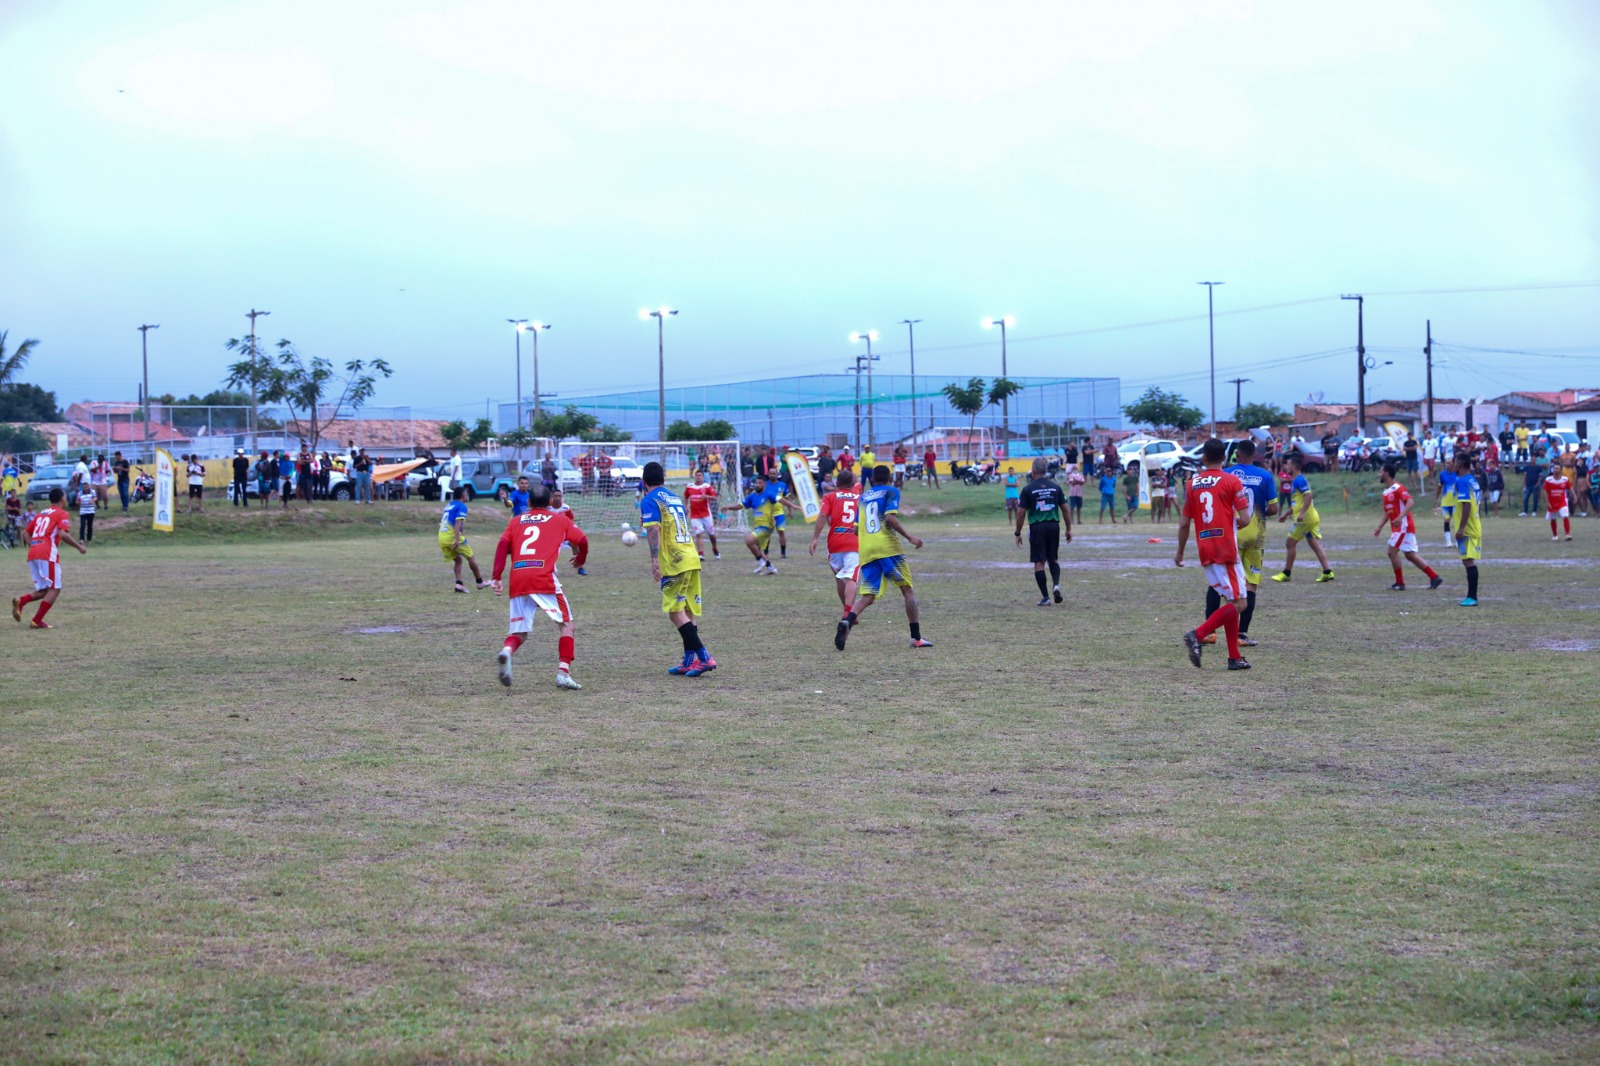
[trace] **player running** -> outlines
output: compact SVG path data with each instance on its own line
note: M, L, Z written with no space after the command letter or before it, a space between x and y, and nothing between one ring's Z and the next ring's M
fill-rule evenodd
M1454 481L1455 543L1466 571L1468 587L1467 596L1460 602L1460 606L1477 607L1478 561L1481 557L1481 524L1482 492L1473 473L1470 453L1462 452L1455 457L1456 475Z
M1202 664L1202 639L1222 627L1226 636L1229 671L1252 669L1239 647L1240 619L1237 604L1246 594L1245 566L1240 562L1237 532L1251 521L1253 498L1238 477L1222 469L1227 449L1223 441L1212 437L1202 448L1203 468L1192 478L1180 517L1175 565L1181 568L1192 524L1196 529L1197 553L1209 585L1221 599L1220 606L1196 629L1182 635L1190 661L1199 669Z
M1283 571L1272 578L1275 582L1285 583L1290 581L1299 540L1306 540L1322 567L1322 573L1314 580L1319 583L1334 580L1334 575L1321 542L1320 517L1314 505L1313 492L1303 472L1300 457L1293 453L1285 459L1292 478L1290 489L1291 503L1289 510L1279 516L1280 524L1292 516L1295 520L1286 540L1286 556Z
M700 563L689 528L685 506L679 498L664 487L664 469L661 463L652 460L643 467L643 482L646 492L640 501L641 518L650 550L653 575L659 583L662 595L662 608L677 629L684 645L681 664L669 668L668 673L697 678L717 667L699 636L695 617L702 607Z
M1278 513L1275 476L1269 471L1254 465L1256 441L1246 438L1234 447L1234 465L1226 468L1226 472L1237 477L1252 497L1251 521L1237 533L1240 560L1244 567L1247 591L1245 608L1240 612L1239 639L1241 647L1253 647L1258 644L1249 635L1263 570L1264 552L1267 534L1266 519ZM1221 598L1215 590L1208 588L1206 609L1208 618L1221 606ZM1214 643L1214 636L1206 643Z
M464 529L465 520L469 512L467 502L469 489L464 486L455 490L453 499L443 511L438 534L438 544L446 560L453 563L455 583L453 591L464 594L468 591L462 580L462 565L464 561L470 568L478 589L491 588L490 582L485 580L474 557L474 552L467 540Z
M860 492L855 488L853 473L841 469L836 478L836 490L828 493L822 498L819 516L814 526L810 554L815 556L819 539L824 528L829 533L826 544L830 569L834 573L837 592L843 607L848 611L853 602L859 579L859 547L857 520Z
M1566 476L1564 467L1552 466L1550 474L1545 477L1542 484L1547 506L1546 517L1549 522L1552 533L1552 542L1560 539L1557 533L1557 518L1563 522L1566 541L1571 541L1570 506L1571 480Z
M570 666L575 657L574 620L556 570L564 542L574 545L573 563L581 569L589 548L587 538L567 514L550 511L550 491L542 484L528 490L528 509L513 516L498 540L493 568L493 590L499 594L506 562L510 560L508 635L497 657L499 681L508 688L512 682L511 658L531 633L536 615L541 611L559 625L557 685L561 688L579 690L583 687L571 677Z
M1053 591L1054 603L1064 602L1060 586L1059 546L1062 541L1071 542L1071 519L1065 504L1065 494L1059 485L1048 477L1048 459L1036 456L1031 463L1032 480L1019 492L1014 528L1016 544L1021 547L1024 519L1028 524L1030 559L1034 566L1035 579L1041 594L1037 606L1050 606ZM1051 587L1047 588L1045 574L1046 566L1049 570Z
M29 566L34 586L33 592L12 599L12 618L19 623L23 620L23 608L35 600L41 604L29 624L29 629L51 629L55 627L43 620L58 599L62 586L62 570L59 554L59 541L63 540L84 555L87 547L70 535L70 515L61 505L65 497L64 489L57 487L50 490L49 507L31 517L24 528L24 536L27 541Z
M683 497L687 506L690 526L698 555L703 561L705 557L701 537L709 537L714 559L720 559L720 553L717 546L712 508L717 498L717 490L705 481L705 475L698 463L691 476L691 483L685 487Z
M1373 533L1375 537L1380 536L1386 522L1391 530L1387 551L1396 580L1389 589L1403 592L1406 588L1401 561L1402 555L1428 575L1430 590L1438 588L1444 581L1418 553L1415 515L1412 509L1412 498L1402 481L1398 479L1399 465L1393 461L1384 463L1379 476L1383 489L1382 501L1384 516Z
M872 469L872 486L861 493L857 511L857 529L861 568L857 597L838 624L834 642L837 649L843 652L851 628L864 610L875 601L887 580L902 590L910 632L910 648L933 647L921 635L918 606L908 565L902 553L899 537L904 537L918 550L924 542L907 531L898 518L900 492L891 485L891 472L888 466L878 466Z
M748 510L751 515L752 528L745 538L745 545L757 562L753 574L760 575L765 573L776 574L777 570L770 560L768 551L773 529L773 522L767 481L764 475L756 473L750 482L751 490L740 502L725 506L722 511L729 513L740 510Z

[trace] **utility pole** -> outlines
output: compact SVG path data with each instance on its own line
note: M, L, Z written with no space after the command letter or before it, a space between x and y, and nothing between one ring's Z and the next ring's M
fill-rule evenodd
M910 361L912 416L911 428L913 442L918 429L918 420L916 386L914 332L914 325L922 321L909 319L900 322L908 326L908 337Z
M1251 382L1253 379L1239 378L1227 379L1227 382L1235 384L1236 390L1235 421L1237 421L1238 412L1242 405L1242 384Z
M143 436L146 443L151 439L150 428L150 417L148 367L147 335L149 330L159 328L159 324L147 324L137 327L141 335L142 361L143 369L142 402L144 425Z
M1355 300L1358 305L1358 414L1356 435L1365 436L1365 401L1364 380L1367 369L1364 341L1364 296L1360 294L1341 295L1342 300Z
M1431 345L1431 320L1427 320L1426 327L1426 341L1424 349L1426 368L1426 420L1428 429L1434 426L1434 401L1432 371L1433 367Z
M520 372L520 338L522 333L527 327L527 318L517 319L508 318L506 321L514 326L515 344L516 428L520 430L523 426L523 397Z
M251 365L251 395L250 426L251 454L257 454L258 394L259 360L259 349L256 331L256 319L267 316L272 312L252 310L246 315L250 320L250 334L249 338Z
M1202 281L1197 283L1208 287L1208 338L1210 357L1210 370L1209 374L1210 388L1210 436L1216 437L1215 355L1214 334L1214 287L1226 283L1215 281Z

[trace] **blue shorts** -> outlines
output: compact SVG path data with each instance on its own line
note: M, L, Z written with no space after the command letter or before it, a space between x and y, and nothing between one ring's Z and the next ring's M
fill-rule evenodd
M912 584L909 568L903 555L897 555L861 564L858 591L866 595L879 596L886 581L900 588L911 588Z
M784 530L786 523L786 514L781 512L773 516L776 530Z
M1114 494L1108 493L1100 493L1101 507L1107 507L1115 509L1115 499Z

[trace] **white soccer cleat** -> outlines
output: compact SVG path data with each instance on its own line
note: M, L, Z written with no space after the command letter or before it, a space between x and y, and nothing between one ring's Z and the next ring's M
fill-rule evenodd
M581 690L582 686L576 680L572 678L569 671L563 670L558 670L556 682L559 688L574 690Z
M779 570L770 562L766 564L766 572L771 575L777 575Z
M509 688L512 684L512 656L509 648L502 648L496 657L498 665L498 677L501 684Z
M768 565L764 560L757 564L753 571L753 574L758 575L763 574Z

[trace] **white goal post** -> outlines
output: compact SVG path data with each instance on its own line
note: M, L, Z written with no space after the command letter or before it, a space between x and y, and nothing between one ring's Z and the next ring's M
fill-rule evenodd
M649 461L662 463L667 487L680 494L696 466L706 471L706 482L718 487L719 496L715 518L717 529L744 532L748 527L744 510L724 514L719 508L739 501L743 497L741 472L744 456L738 440L585 442L569 440L556 444L566 503L572 507L579 525L590 531L617 530L625 522L638 529L641 468ZM537 471L542 455L526 464L531 471Z

